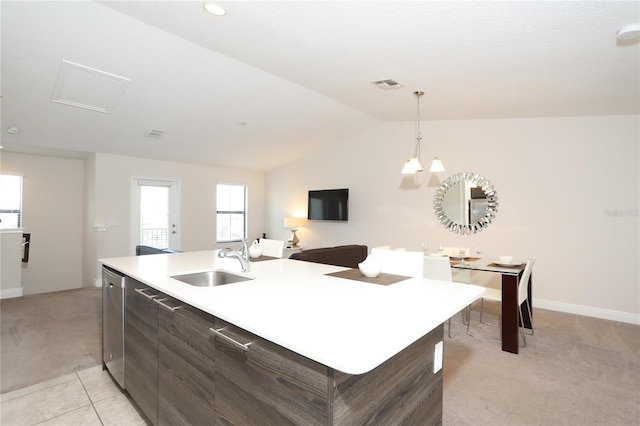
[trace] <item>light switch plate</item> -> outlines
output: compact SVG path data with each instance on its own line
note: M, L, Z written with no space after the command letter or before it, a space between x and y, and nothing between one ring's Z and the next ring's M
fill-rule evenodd
M440 341L435 345L434 350L434 363L433 372L434 374L441 370L442 369L443 361L443 341Z

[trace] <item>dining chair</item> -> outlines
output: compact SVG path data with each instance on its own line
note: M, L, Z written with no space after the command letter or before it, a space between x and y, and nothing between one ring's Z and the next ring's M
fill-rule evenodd
M530 258L527 262L522 275L518 283L518 320L520 332L523 340L523 347L526 346L526 340L523 321L522 308L522 304L526 301L527 303L529 318L531 325L531 331L530 335L534 334L533 322L531 313L532 309L531 301L528 299L530 277L532 272L532 269L536 261L536 258ZM487 300L497 302L502 302L502 292L500 289L490 288L486 288L481 300L480 323L487 325L491 325L493 324L483 322L484 301Z
M444 281L452 281L452 272L449 258L444 256L424 256L424 272L423 277L433 279Z
M444 256L424 256L424 264L423 277L436 280L451 282L453 281L453 277L449 258ZM469 332L469 322L470 308L468 305L461 313L463 325L466 325L466 331ZM448 335L450 339L454 337L464 330L462 330L452 335L451 332L451 318L448 319Z
M452 273L454 282L470 283L471 277L469 270L459 269L455 269ZM443 256L451 258L459 258L460 254L459 251L459 247L447 246L443 246L439 252ZM470 253L470 248L466 248L465 253L465 257L468 257Z
M382 273L393 274L414 277L423 277L424 253L422 252L405 251L382 249L373 247L371 254L374 255L382 264Z
M276 240L261 238L259 244L262 248L262 255L267 256L279 258L283 258L285 242L284 240Z

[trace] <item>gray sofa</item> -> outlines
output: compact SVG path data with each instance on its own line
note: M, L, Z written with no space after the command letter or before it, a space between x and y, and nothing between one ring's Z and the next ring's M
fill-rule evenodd
M150 246L143 245L139 245L137 246L136 247L136 256L145 255L155 254L168 253L176 253L180 252L180 251L168 248L158 248Z
M345 267L352 268L358 268L358 264L366 259L368 252L368 247L365 245L343 245L341 246L329 247L305 250L291 255L290 259L299 260Z

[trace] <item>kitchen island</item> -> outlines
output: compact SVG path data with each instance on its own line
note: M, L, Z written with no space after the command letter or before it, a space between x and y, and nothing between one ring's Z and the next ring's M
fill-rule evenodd
M213 349L190 343L188 347L197 351L202 362L216 371L208 376L214 389L205 399L202 388L193 392L198 398L212 402L211 423L232 424L255 424L255 420L294 424L332 424L381 423L436 424L441 423L442 405L442 323L482 295L483 287L423 279L411 278L389 285L379 285L326 275L346 269L342 267L285 259L251 262L251 272L240 274L240 262L231 258L217 258L217 250L158 255L102 259L103 264L123 273L134 283L150 288L196 312L212 330L207 330ZM214 269L228 271L251 277L251 280L211 288L195 287L170 277L175 275L205 271ZM166 328L174 338L177 334L170 324ZM206 358L212 356L216 361L209 365ZM228 342L240 340L240 348ZM125 360L129 357L125 346ZM221 338L220 332L230 337Z

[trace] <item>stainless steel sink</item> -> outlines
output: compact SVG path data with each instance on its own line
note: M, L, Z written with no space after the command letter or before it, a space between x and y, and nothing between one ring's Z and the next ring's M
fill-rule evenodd
M200 287L211 287L234 283L251 280L252 278L231 273L224 271L215 270L213 271L207 271L195 273L171 276L171 278L178 280L190 285Z

